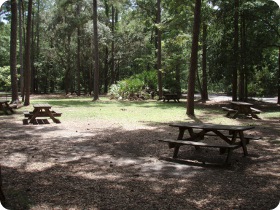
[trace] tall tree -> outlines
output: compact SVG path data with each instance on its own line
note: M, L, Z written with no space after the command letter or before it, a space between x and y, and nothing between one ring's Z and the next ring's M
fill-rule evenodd
M238 51L239 47L238 48L239 40L239 0L234 0L234 10L235 8L234 15L234 38L233 53L233 57L232 82L232 100L235 101L237 100L237 90L238 72L239 53Z
M160 27L161 19L161 0L157 0L157 25L156 29L157 39L157 62L158 80L158 84L159 98L160 100L163 96L162 85L162 66L161 62L162 58L162 53L161 36L161 31Z
M278 47L278 97L277 104L280 104L280 47ZM279 0L278 2L278 6L280 7Z
M81 88L80 89L81 85L80 73L81 71L80 72L81 65L81 52L80 54L81 48L81 43L80 39L81 35L81 28L79 23L78 22L77 31L77 73L76 71L77 77L77 95L80 96ZM78 0L77 5L76 11L77 19L79 19L80 13L80 3Z
M202 41L203 45L202 54L202 88L201 97L202 101L206 101L210 99L208 98L207 79L207 25L204 21L203 26L203 36Z
M94 96L93 100L95 101L99 99L99 56L98 39L98 34L97 17L97 0L93 0L93 36L94 54L94 64L95 62L94 69Z
M192 46L190 62L190 66L188 84L187 106L187 115L192 116L194 116L194 100L195 84L196 70L197 72L198 46L200 27L200 22L201 4L201 0L197 0L195 1L194 18L193 28L192 41Z
M21 97L25 96L24 95L24 75L23 70L24 72L23 65L23 42L22 25L22 0L18 0L18 14L19 28L18 26L19 32L19 48L20 66L20 87Z
M30 98L31 80L31 62L30 58L31 48L31 34L32 16L32 0L29 0L28 3L28 8L27 25L26 34L25 53L25 73L24 77L25 81L25 98L24 105L27 106L30 104Z
M17 75L17 66L16 68L17 62L17 4L16 0L11 0L11 16L12 14L11 21L11 30L10 49L10 70L11 74L12 94L12 103L18 103L18 94Z

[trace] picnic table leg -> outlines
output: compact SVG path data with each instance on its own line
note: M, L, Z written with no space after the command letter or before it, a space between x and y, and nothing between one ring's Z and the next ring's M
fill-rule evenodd
M6 105L6 109L10 111L12 113L14 113L13 109L9 106L8 102L6 102L5 105Z
M260 119L255 113L254 114L252 110L250 110L250 114L252 117L253 118Z
M246 143L246 139L244 137L243 131L239 131L239 136L241 141L241 145L243 149L244 156L247 156L248 154Z
M58 123L60 123L60 121L54 117L52 113L49 109L45 109L45 111L53 121L53 122Z
M39 116L40 109L36 108L34 108L32 117L31 118L29 122L30 123L34 123L36 119L37 116Z
M229 165L231 161L231 157L233 152L233 149L231 148L227 150L229 151L228 152L227 157L225 163L225 165Z
M0 110L4 111L5 114L9 114L8 113L6 109L3 105L4 104L0 103Z
M170 143L169 146L170 148L174 147L173 158L177 158L178 156L178 154L180 146L175 144ZM182 140L184 135L184 133L186 129L184 128L179 128L179 133L177 139L178 140Z
M237 118L238 114L239 116L239 110L237 111L236 112L233 116L232 118L235 118L233 119Z

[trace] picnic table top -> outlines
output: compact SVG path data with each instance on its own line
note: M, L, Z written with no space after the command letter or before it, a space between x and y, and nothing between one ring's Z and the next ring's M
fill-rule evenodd
M34 104L33 107L36 108L51 108L52 106L50 104L46 103L42 104Z
M240 131L249 130L254 128L254 126L247 126L229 125L216 124L200 123L173 123L168 126L174 127L185 128L192 128L208 130L219 130L236 131Z
M245 102L237 101L231 101L231 104L239 105L244 106L253 106L253 104Z
M4 103L9 102L9 100L1 99L0 98L0 103Z

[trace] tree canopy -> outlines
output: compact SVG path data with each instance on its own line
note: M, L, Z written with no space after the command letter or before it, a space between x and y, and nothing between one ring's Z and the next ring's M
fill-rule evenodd
M28 1L17 0L19 10L18 14L17 29L23 31L17 35L17 51L16 62L12 65L16 70L10 70L10 40L15 38L11 36L10 29L14 24L12 20L12 1L6 1L1 8L0 17L0 74L6 75L7 71L16 72L19 78L25 77L30 68L30 93L49 93L60 92L82 94L91 94L95 91L100 94L108 93L111 86L146 72L159 72L159 77L153 77L155 81L149 84L158 84L149 86L146 82L142 80L142 88L136 94L148 89L155 94L162 89L163 93L167 91L186 94L190 84L189 80L191 64L191 49L193 37L193 30L195 1L179 0L97 0L96 18L98 33L97 41L94 37L94 13L92 0L33 0L32 7L31 35L27 34ZM193 84L195 92L211 91L232 94L236 92L239 100L245 100L251 96L279 96L280 88L279 52L280 46L280 11L278 6L274 1L256 0L214 0L201 2L200 22L197 51L195 79ZM28 52L25 44L30 36L30 67L20 62L21 56ZM12 89L12 83L2 76L0 76L1 90ZM24 50L18 51L22 45ZM99 68L98 74L93 72ZM18 79L19 84L24 80ZM98 51L98 57L94 56Z

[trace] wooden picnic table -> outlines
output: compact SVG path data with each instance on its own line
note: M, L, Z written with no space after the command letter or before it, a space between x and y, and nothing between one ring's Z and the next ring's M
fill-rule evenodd
M255 108L253 108L253 104L245 102L237 101L231 101L231 108L226 107L222 107L226 112L227 110L227 114L226 116L230 117L231 114L233 114L232 118L236 118L241 115L248 117L250 117L258 119L260 118L256 115L262 112L261 111Z
M180 96L181 95L175 94L167 93L169 94L164 94L163 97L163 101L164 103L167 99L167 102L169 102L169 100L174 100L174 102L178 102L179 104Z
M36 123L36 119L40 117L49 117L56 123L61 123L59 122L61 121L54 117L58 117L61 116L61 113L58 113L54 111L51 111L51 105L46 103L47 104L35 104L33 105L34 109L32 112L24 112L25 117L29 119L26 119L25 118L25 123L26 121L28 122L23 124L34 123ZM29 123L28 121L29 120Z
M169 144L169 148L174 148L173 158L177 158L180 146L185 145L195 146L197 150L201 147L210 147L219 148L221 153L225 153L227 150L227 156L225 164L229 164L233 150L242 147L244 156L248 156L247 146L245 146L249 143L248 139L251 137L244 137L244 131L249 130L255 128L252 126L245 126L227 125L215 124L193 123L175 123L168 126L179 128L179 132L178 136L176 140L172 139L161 139L158 141L166 142ZM221 142L209 143L207 141L203 141L205 136L215 136L222 140ZM188 131L188 138L183 138L186 130ZM239 141L236 140L239 139Z
M5 114L9 114L9 112L11 113L15 113L14 112L11 106L8 104L9 102L10 101L6 100L1 99L0 102L0 110L4 111Z

